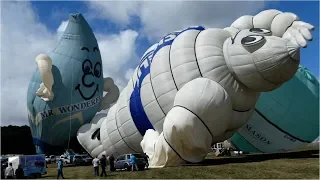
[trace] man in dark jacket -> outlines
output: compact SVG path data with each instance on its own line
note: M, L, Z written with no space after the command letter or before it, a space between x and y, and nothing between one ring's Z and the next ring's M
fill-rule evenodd
M149 157L145 152L144 155L144 159L146 163L146 167L148 170L149 162L148 164Z
M107 162L105 161L107 161L105 155L102 155L102 158L100 159L100 163L102 171L100 177L104 176L102 175L105 174L105 176L107 176L106 171Z
M16 179L25 179L24 175L24 171L21 167L21 164L19 164L17 170L16 168L15 173Z
M114 159L115 161L113 154L109 157L110 169L110 171L114 171L115 170L114 167Z

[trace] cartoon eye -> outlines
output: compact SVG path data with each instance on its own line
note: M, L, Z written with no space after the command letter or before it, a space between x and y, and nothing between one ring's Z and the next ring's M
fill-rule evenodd
M89 74L90 73L92 68L92 64L90 60L86 59L83 63L82 65L82 69L84 73L85 74Z
M267 35L271 34L271 31L266 29L258 28L253 28L249 30L250 32L257 33L265 35Z
M100 128L98 129L92 134L91 138L93 141L96 137L99 141L100 139Z
M247 36L243 38L242 37L241 44L244 46L250 46L258 44L261 42L263 42L265 40L264 36L250 35L251 36Z
M98 79L101 75L101 66L100 62L98 62L95 64L94 70L94 74Z

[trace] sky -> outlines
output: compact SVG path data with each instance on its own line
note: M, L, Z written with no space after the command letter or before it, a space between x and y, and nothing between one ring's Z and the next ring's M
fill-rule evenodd
M301 50L301 64L307 67L315 76L319 78L319 3L315 1L311 2L299 1L288 2L252 1L244 2L208 1L204 2L192 1L166 1L162 2L140 1L128 1L124 2L108 1L83 1L75 2L51 1L47 2L41 1L30 2L26 1L1 1L1 87L1 109L1 126L12 125L28 125L26 106L27 88L32 75L36 68L35 57L40 53L49 52L56 44L67 24L69 14L76 13L82 13L96 35L102 57L104 76L113 78L120 89L124 88L143 54L151 45L159 41L161 37L170 32L195 25L202 25L208 28L222 28L230 26L232 22L242 15L254 15L265 9L275 9L285 12L292 12L298 15L300 19L311 24L316 28L313 33L313 41L308 43L308 47Z

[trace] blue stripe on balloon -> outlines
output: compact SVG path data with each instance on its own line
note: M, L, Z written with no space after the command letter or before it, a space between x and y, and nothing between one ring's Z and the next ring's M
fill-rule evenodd
M194 27L190 27L179 32L174 32L167 35L163 38L155 49L147 53L142 59L139 66L140 68L141 74L138 78L138 82L134 85L134 89L130 97L129 107L132 118L135 125L140 134L143 136L148 129L153 129L154 131L154 128L147 116L144 110L141 98L141 94L140 92L142 83L145 77L149 74L150 74L150 69L153 58L158 51L162 48L164 47L172 44L174 39L179 35L184 32L190 30L197 30L201 31L205 29L204 27L200 26L196 26ZM142 65L145 60L147 60L149 64L147 68ZM170 36L172 37L172 35L176 35L175 36L174 38L169 40Z
M138 79L138 84L134 84L134 89L130 97L130 101L129 103L131 116L132 116L133 121L139 132L142 136L145 134L146 130L150 129L154 129L145 112L142 103L140 94L141 86L143 80L150 72L150 65L147 67L141 66L141 65L146 59L149 63L151 63L151 59L147 58L154 52L153 50L149 52L142 58L140 65L141 75Z

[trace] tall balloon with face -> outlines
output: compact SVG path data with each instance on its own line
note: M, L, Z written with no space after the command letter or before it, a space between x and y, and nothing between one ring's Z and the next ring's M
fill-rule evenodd
M101 57L97 41L89 25L81 14L75 14L69 16L69 22L64 33L55 48L48 55L44 54L38 55L36 59L38 67L33 75L28 88L27 102L28 110L28 117L34 142L38 153L48 152L52 146L62 146L67 144L70 139L75 136L80 126L91 121L94 116L100 109L103 90L103 78Z

